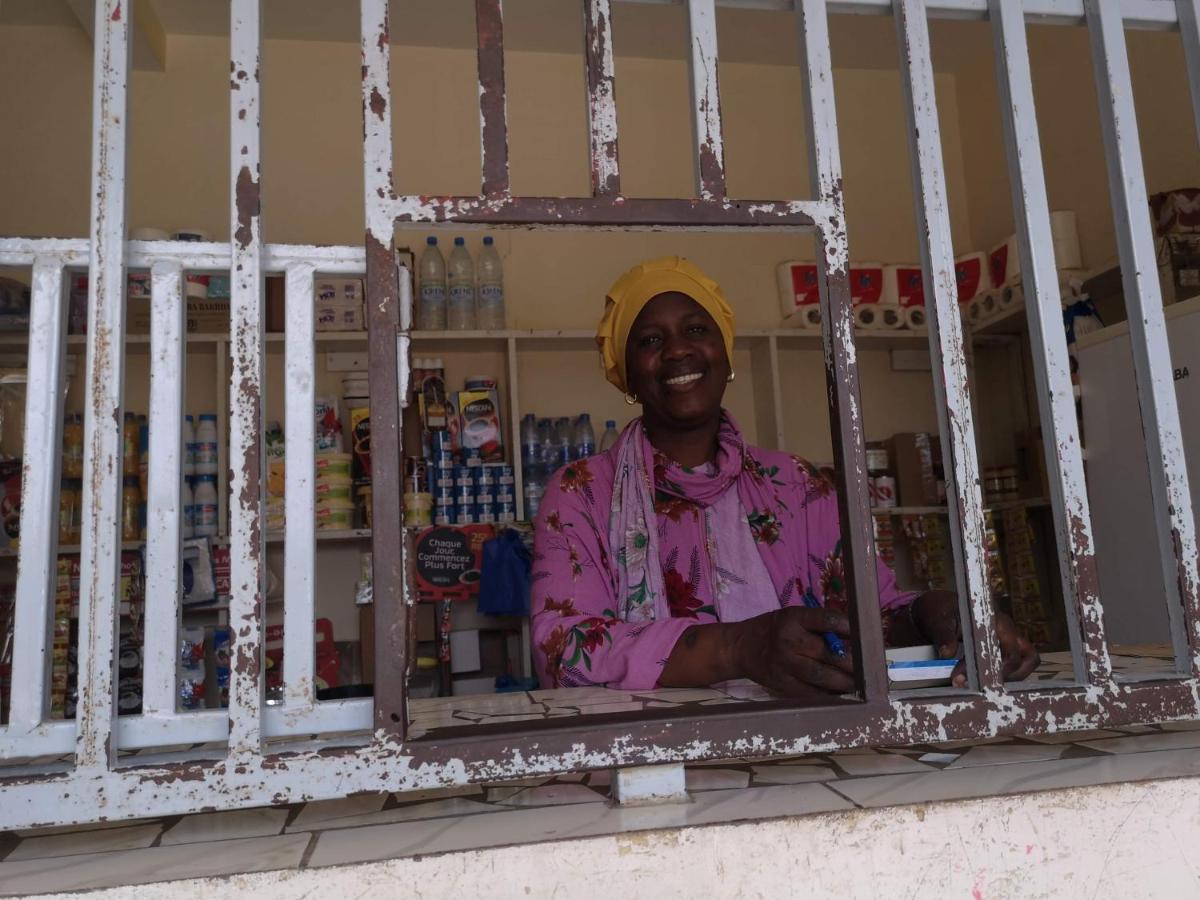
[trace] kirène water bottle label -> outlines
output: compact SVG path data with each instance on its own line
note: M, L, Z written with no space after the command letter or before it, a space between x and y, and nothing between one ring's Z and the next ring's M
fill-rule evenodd
M450 287L450 300L452 304L465 304L473 302L474 296L474 289L472 285L466 284L457 284Z
M427 303L431 302L436 303L444 301L446 289L442 284L428 284L421 287L421 301Z
M491 282L487 283L481 283L479 286L479 296L480 300L486 303L498 303L503 297L503 288L502 283Z

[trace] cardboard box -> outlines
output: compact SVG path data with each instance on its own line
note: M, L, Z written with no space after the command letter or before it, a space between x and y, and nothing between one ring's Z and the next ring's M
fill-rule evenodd
M491 389L458 391L457 398L459 444L465 449L480 449L483 462L504 462L502 415L497 390Z
M186 329L187 333L228 334L230 325L230 301L226 299L208 299L188 298L186 310ZM151 301L149 297L136 296L128 298L127 315L127 334L149 334L151 325Z
M898 499L901 506L937 506L939 502L935 469L934 443L929 433L900 433L892 437L892 458L896 474Z
M335 300L317 300L315 312L315 330L320 332L339 331L365 331L365 320L362 299Z

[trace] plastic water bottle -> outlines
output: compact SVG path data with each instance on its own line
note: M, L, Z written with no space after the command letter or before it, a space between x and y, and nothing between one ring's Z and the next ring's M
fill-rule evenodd
M528 472L541 462L541 446L538 433L537 420L533 413L529 413L522 418L520 431L521 449L521 461L523 469Z
M557 469L557 453L554 441L554 427L552 421L548 418L541 418L537 420L538 434L541 451L542 463L541 475L545 476Z
M589 414L583 412L575 424L573 454L576 459L581 459L596 454L596 440L594 430L591 423Z
M214 413L200 414L199 424L196 430L196 439L194 457L194 470L197 475L217 475L219 462L218 456L219 450L218 444L217 417Z
M194 494L193 532L196 537L215 537L218 533L218 501L215 482L216 475L199 475L196 479Z
M607 451L616 443L619 437L615 420L606 420L606 429L601 438L600 447L601 452Z
M483 241L483 248L478 258L477 327L484 330L503 330L506 325L502 263L491 236L484 236Z
M569 417L564 416L557 419L554 424L554 444L556 452L556 466L561 466L571 462L573 458L572 435L572 429Z
M447 326L446 291L447 286L446 265L438 246L436 237L430 235L427 239L427 246L421 257L419 265L420 291L417 319L417 327L421 330L445 330Z
M457 236L454 240L455 247L450 256L448 265L449 275L449 297L447 307L447 329L452 330L472 330L476 328L474 267L469 253L465 247L465 240Z

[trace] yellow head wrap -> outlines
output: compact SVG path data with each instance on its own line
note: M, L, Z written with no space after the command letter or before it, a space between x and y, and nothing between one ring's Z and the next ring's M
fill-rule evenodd
M597 332L597 342L607 380L623 392L628 392L625 367L627 339L636 318L650 300L662 293L678 292L690 297L710 314L722 334L728 359L733 360L734 314L718 284L684 257L668 256L642 263L629 270L614 283L606 297L605 310Z

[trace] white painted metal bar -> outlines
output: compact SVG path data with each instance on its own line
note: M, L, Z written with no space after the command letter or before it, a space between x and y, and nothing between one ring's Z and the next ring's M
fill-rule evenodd
M57 260L36 262L34 266L30 314L20 525L21 539L17 578L9 722L8 732L18 736L33 732L46 718L56 572L58 490L60 485L61 435L65 336L63 268Z
M995 635L983 535L983 511L963 334L957 299L957 286L926 10L924 0L896 0L894 5L906 100L905 105L928 322L930 350L935 376L933 380L947 482L948 506L959 597L963 607L963 633L969 677L984 691L997 690L1002 684L1000 651Z
M367 232L376 242L389 247L393 238L395 216L387 203L375 202L376 198L395 198L392 168L393 155L389 82L390 48L387 40L380 40L376 36L389 34L388 0L361 0L361 19L363 78L362 91L364 110L371 110L372 114L364 116L364 194L368 201L365 208Z
M827 10L824 0L804 0L796 18L806 88L804 96L809 125L809 172L818 200L828 208L818 233L816 257L821 308L822 341L829 403L830 430L839 480L839 503L848 579L853 592L852 622L856 631L856 669L866 701L884 703L889 691L878 600L878 585L865 453L865 438L857 373L852 304L849 286L849 256ZM777 346L772 337L772 364L777 364Z
M1019 8L1004 0L990 0L1002 122L1021 255L1037 397L1046 452L1047 471L1065 605L1072 635L1071 645L1076 678L1099 686L1108 683L1113 676L1103 626L1089 506L1062 316L1060 294L1032 84L1025 20Z
M149 420L150 470L148 474L144 634L143 667L143 713L150 715L176 712L176 665L178 654L178 626L181 596L180 564L182 544L182 481L183 477L182 440L184 387L186 378L185 311L182 268L177 263L157 262L151 272L151 310Z
M585 0L584 9L586 43L585 51L588 98L590 164L593 195L620 194L620 185L617 112L615 97L615 69L612 41L612 20L609 0Z
M714 0L687 0L690 50L689 61L690 86L693 105L693 129L695 153L697 196L707 199L720 198L726 196L726 186L718 72L717 28Z
M126 246L126 263L129 268L150 268L159 261L177 262L188 272L206 271L228 272L231 265L231 251L229 243L156 241L127 241ZM309 263L323 273L334 275L361 275L365 270L365 252L361 246L318 246L266 244L263 251L263 271L270 274L282 273L292 263ZM86 266L90 259L89 241L82 239L0 238L0 266L30 266L39 258L58 261L64 266Z
M95 27L91 213L85 423L85 443L80 590L76 764L81 770L108 770L116 756L111 734L115 717L117 602L121 547L120 530L122 446L122 391L124 378L125 272L123 256L126 206L126 138L131 4L116 0L101 0L95 4Z
M1117 238L1143 432L1145 438L1155 521L1177 668L1200 675L1200 581L1195 530L1169 345L1166 333L1124 31L1119 8L1110 1L1085 0L1114 221Z
M285 702L290 707L315 703L314 665L315 579L315 523L314 512L316 361L314 334L315 329L314 270L310 265L299 264L289 267L286 280L285 387L285 471L284 668Z
M117 748L128 751L182 744L226 742L229 732L228 714L222 708L156 715L122 716L118 718L115 733ZM374 704L369 697L347 700L331 700L305 708L287 708L283 706L264 707L263 726L264 736L269 739L297 737L316 734L329 735L371 731ZM32 735L13 734L12 729L0 730L0 760L35 755L67 755L75 747L76 723L69 719L44 722ZM7 771L0 766L0 777Z
M1200 0L1174 0L1179 20L1179 28L1185 55L1194 119L1198 137L1200 137Z
M232 255L230 345L231 349L229 466L230 480L231 666L229 704L229 754L235 758L260 755L262 742L263 578L264 537L262 526L263 457L261 452L263 369L263 291L260 186L260 100L261 0L231 0L231 205Z

